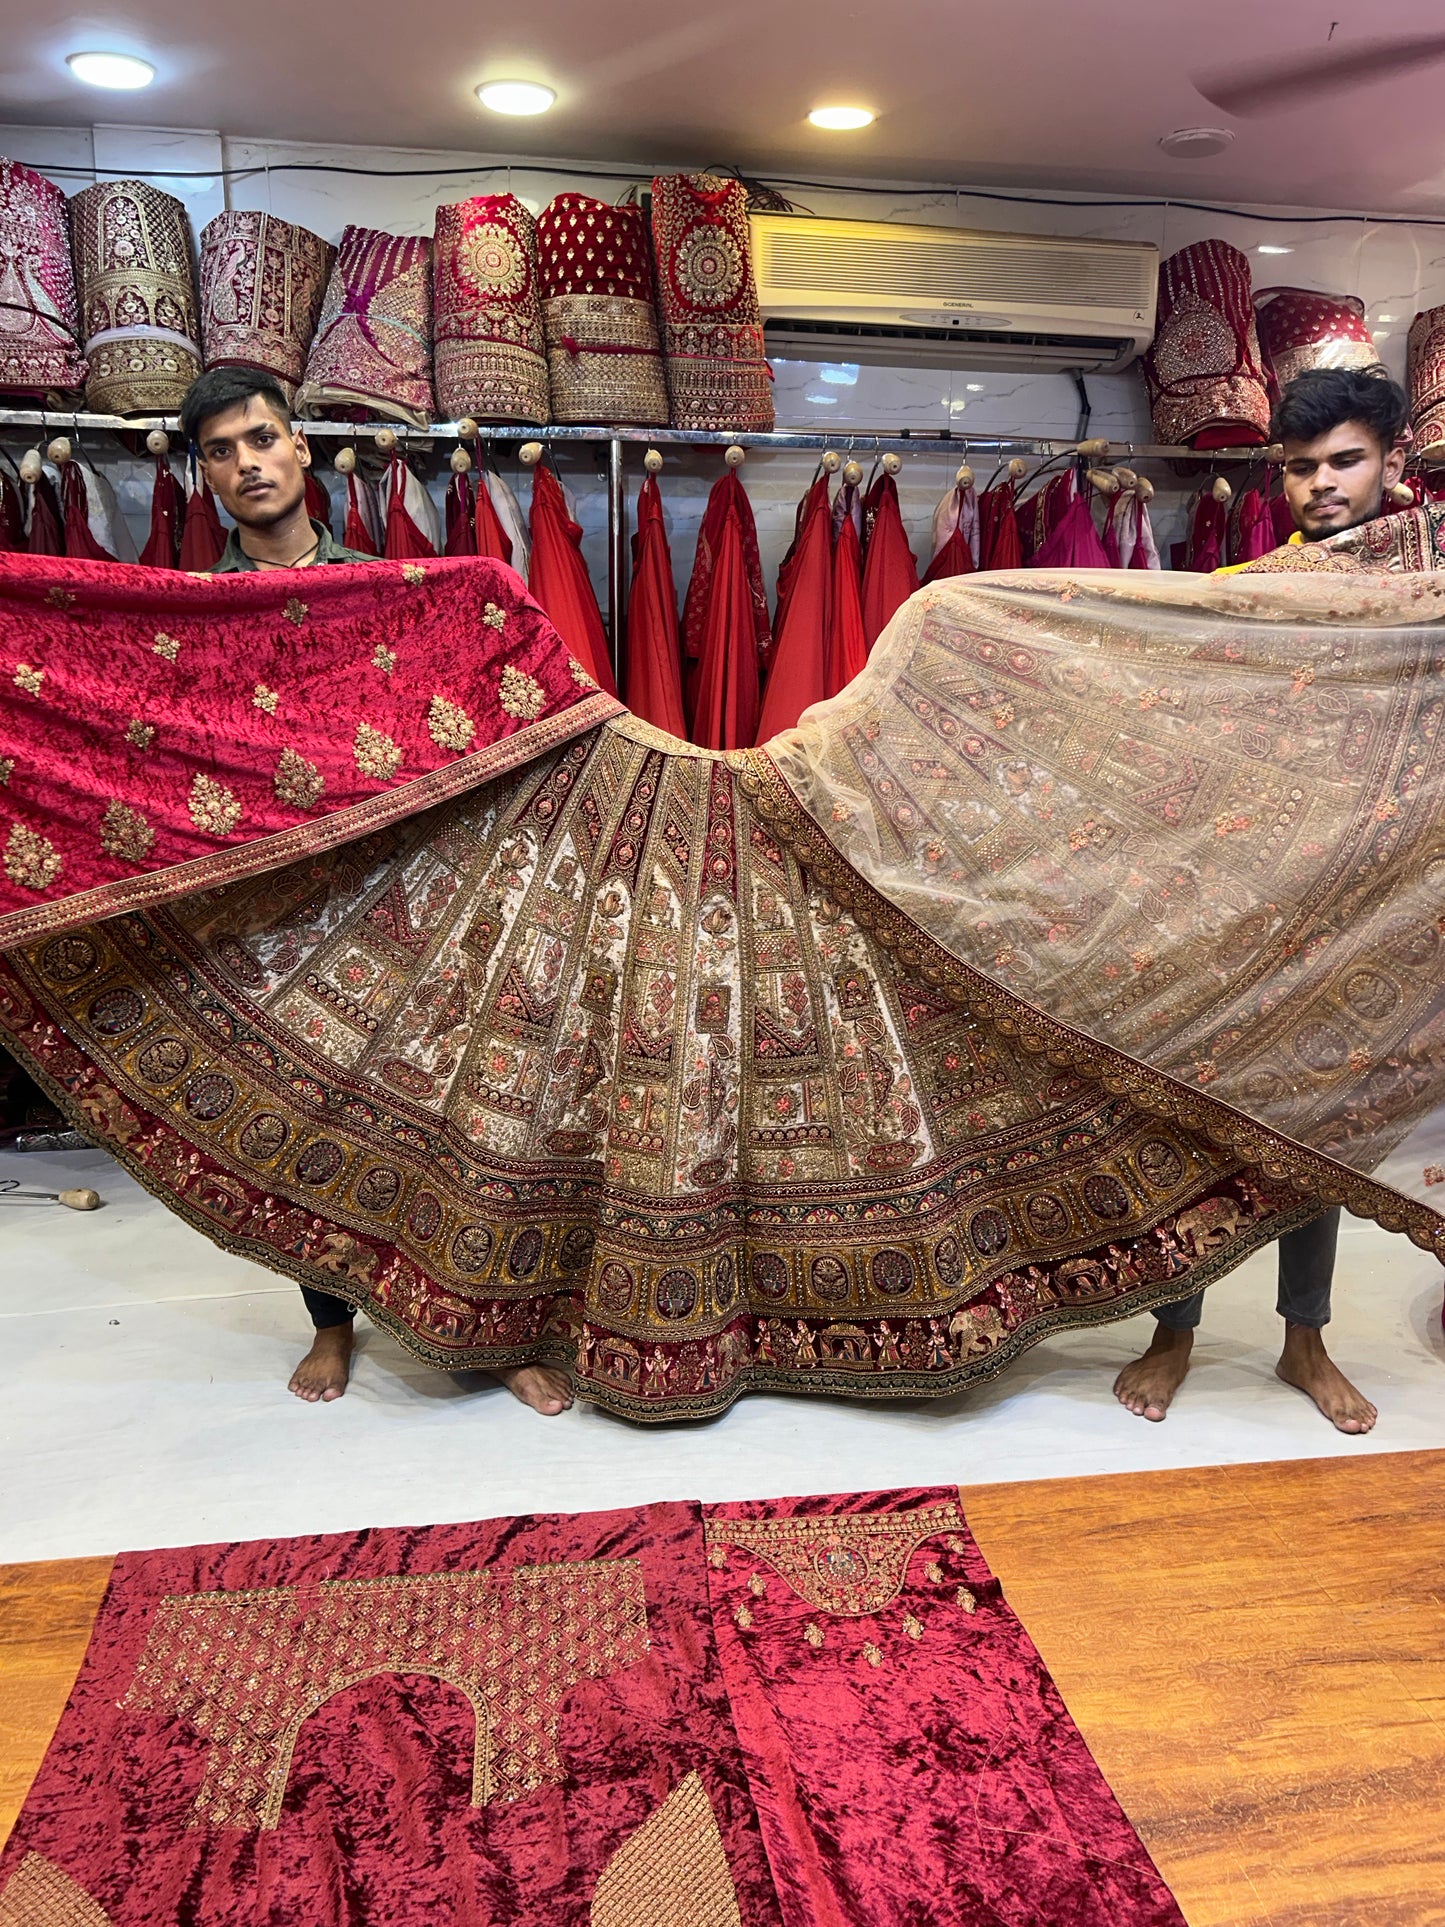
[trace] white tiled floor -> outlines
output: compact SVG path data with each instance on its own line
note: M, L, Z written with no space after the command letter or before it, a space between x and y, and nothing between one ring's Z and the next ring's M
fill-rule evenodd
M1344 1439L1271 1373L1281 1328L1273 1310L1273 1253L1262 1253L1210 1292L1195 1371L1166 1423L1154 1427L1125 1413L1109 1395L1113 1372L1148 1339L1149 1319L1047 1341L991 1385L969 1396L915 1405L749 1397L716 1422L640 1429L585 1408L543 1421L483 1376L447 1376L415 1366L391 1341L367 1326L351 1392L336 1405L308 1408L286 1394L285 1380L310 1331L294 1286L211 1247L98 1153L0 1156L0 1174L36 1190L91 1182L106 1200L94 1215L0 1204L0 1560L25 1560L217 1540L610 1506L689 1496L706 1499L1043 1477L1445 1446L1445 1366L1439 1265L1401 1238L1346 1220L1330 1338L1333 1354L1382 1409L1378 1429L1365 1441Z

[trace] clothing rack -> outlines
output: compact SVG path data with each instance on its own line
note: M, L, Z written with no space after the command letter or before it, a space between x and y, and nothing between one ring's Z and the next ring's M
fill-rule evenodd
M971 451L1005 458L1016 455L1048 461L1079 450L1079 439L1015 435L968 434L948 429L890 434L856 430L731 433L624 426L539 426L516 424L480 425L477 441L509 445L527 442L607 447L609 637L615 673L619 673L627 565L624 456L627 447L735 447L762 452L821 452L830 448L844 455L921 455L966 460ZM156 429L179 433L177 416L125 417L57 409L0 409L0 428L37 428L51 434L73 431L106 431L143 436ZM352 423L321 421L300 423L309 438L364 442L389 429L400 448L429 449L435 441L463 440L460 422L434 422L421 429L389 420ZM1268 458L1263 446L1202 451L1186 447L1109 440L1105 450L1092 454L1096 462L1184 461L1208 467L1226 463L1255 463ZM1102 437L1086 443L1091 452L1099 450Z

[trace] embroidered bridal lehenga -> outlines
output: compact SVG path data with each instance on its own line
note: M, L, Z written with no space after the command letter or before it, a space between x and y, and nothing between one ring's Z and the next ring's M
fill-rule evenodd
M74 1117L186 1220L228 1249L348 1299L436 1366L571 1364L582 1395L636 1419L705 1415L750 1388L893 1396L952 1391L997 1371L1042 1336L1179 1298L1334 1202L1445 1253L1445 1223L1429 1208L1428 1117L1445 1092L1443 586L1434 576L1349 575L1339 568L1293 578L1028 573L933 584L898 612L854 683L760 750L705 752L635 719L593 685L507 568L475 559L198 580L101 565L0 557L0 1034Z

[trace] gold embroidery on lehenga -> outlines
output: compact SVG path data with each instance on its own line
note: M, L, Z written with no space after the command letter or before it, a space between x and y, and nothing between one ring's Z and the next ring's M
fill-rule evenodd
M499 702L504 711L515 718L529 721L535 719L546 705L546 696L540 684L530 675L509 664L502 668L499 689Z
M353 746L356 765L361 774L381 779L390 779L400 766L402 755L400 747L389 737L363 721L358 725Z
M170 663L176 662L181 645L181 640L162 631L155 635L152 647L154 652Z
M124 733L126 741L133 747L143 751L149 748L157 733L155 725L147 723L139 718L132 718L127 725Z
M304 622L309 612L309 605L297 598L292 596L287 602L283 611L284 618L299 628Z
M0 1927L111 1927L110 1916L63 1870L38 1852L28 1851L0 1893Z
M45 600L49 606L62 610L68 609L73 606L76 600L75 594L56 585L51 587L47 592Z
M710 1518L706 1529L709 1545L730 1545L768 1562L791 1589L817 1610L857 1617L878 1612L901 1592L912 1553L929 1538L964 1523L958 1506L947 1502L907 1512L755 1519Z
M15 759L6 757L0 759L0 785L8 785L15 767Z
M319 801L325 790L325 779L318 767L289 746L282 750L273 779L274 792L280 801L302 808L311 808Z
M569 672L574 683L578 686L585 689L597 689L599 686L595 680L574 657L569 656L568 661Z
M413 563L404 563L401 570L402 580L410 586L417 586L425 581L427 572L423 566Z
M506 614L496 603L488 602L484 607L482 619L485 624L495 630L499 631L506 625Z
M429 733L438 746L461 752L467 749L475 734L475 724L464 710L438 693L433 693L428 714Z
M102 819L100 837L102 849L108 854L139 863L148 855L155 842L155 832L142 814L117 799L109 803Z
M26 693L35 696L40 694L45 674L45 670L22 662L17 664L13 677L14 685Z
M590 1927L741 1927L736 1890L712 1804L700 1775L693 1770L654 1812L616 1851L600 1875L589 1913Z
M278 703L278 693L263 683L258 682L255 686L252 699L254 707L270 715L275 716Z
M199 771L193 781L188 799L188 812L197 828L218 836L229 834L236 826L242 814L242 806L233 791Z
M370 659L372 665L388 676L392 674L397 660L395 652L382 643L378 643Z
M210 1743L193 1813L199 1823L244 1830L275 1828L280 1818L296 1738L305 1720L338 1692L379 1674L422 1673L451 1683L471 1702L476 1719L472 1804L513 1801L565 1776L556 1741L563 1702L579 1681L607 1677L642 1660L648 1649L644 1588L639 1563L620 1559L356 1580L170 1597L158 1606L124 1706L183 1717Z
M38 891L48 888L61 874L64 860L49 840L16 822L12 826L4 855L4 866L7 876L17 885Z

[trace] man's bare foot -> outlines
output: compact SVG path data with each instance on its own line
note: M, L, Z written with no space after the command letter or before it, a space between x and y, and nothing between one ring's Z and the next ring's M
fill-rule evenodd
M316 1330L311 1348L298 1365L290 1380L288 1390L305 1402L331 1402L341 1397L347 1389L353 1345L353 1325L349 1320L341 1324Z
M1157 1321L1154 1336L1145 1354L1122 1369L1114 1383L1114 1394L1128 1410L1153 1422L1162 1421L1176 1392L1188 1372L1193 1341L1193 1330L1173 1331Z
M1284 1347L1275 1374L1284 1382L1304 1392L1339 1431L1354 1435L1370 1432L1378 1416L1376 1407L1357 1390L1327 1355L1320 1330L1287 1321Z
M546 1365L524 1365L517 1367L497 1370L494 1374L522 1403L544 1415L555 1416L569 1409L573 1402L571 1381L566 1373Z

